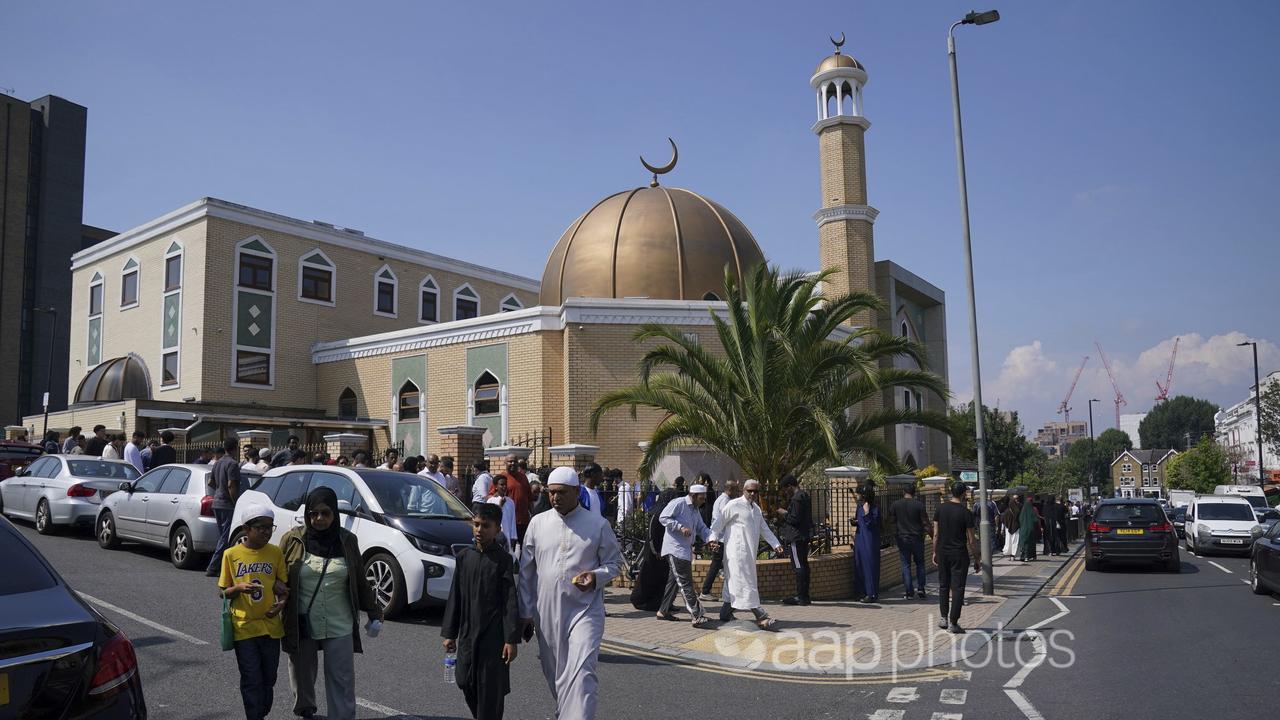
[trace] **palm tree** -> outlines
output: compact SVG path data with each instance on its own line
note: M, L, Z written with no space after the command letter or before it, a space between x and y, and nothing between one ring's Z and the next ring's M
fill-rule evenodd
M884 430L898 424L915 423L950 432L945 414L890 407L859 411L889 388L923 389L947 398L944 380L929 371L882 366L902 356L924 368L925 350L915 342L868 327L850 327L850 319L868 311L884 312L884 303L872 293L856 292L827 300L817 293L818 285L836 271L830 270L814 275L780 271L761 263L747 277L742 287L730 272L725 279L727 318L710 311L722 353L704 346L677 327L647 323L636 332L636 341L661 340L640 360L641 383L605 394L597 401L589 421L594 434L603 416L614 409L628 407L634 420L638 406L655 409L664 415L652 433L640 466L641 477L651 477L659 460L675 447L685 444L704 444L735 460L749 476L772 483L787 473L800 474L820 463L835 465L854 455L895 472L902 468L894 448L885 439Z

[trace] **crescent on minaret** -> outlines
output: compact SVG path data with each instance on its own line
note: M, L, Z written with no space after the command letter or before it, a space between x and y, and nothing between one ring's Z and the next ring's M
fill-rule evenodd
M675 167L678 161L678 149L673 139L669 137L668 140L672 149L672 156L670 160L667 164L656 167L647 162L641 154L640 159L643 166L653 174L653 178L651 183L651 187L658 187L657 176L668 173Z

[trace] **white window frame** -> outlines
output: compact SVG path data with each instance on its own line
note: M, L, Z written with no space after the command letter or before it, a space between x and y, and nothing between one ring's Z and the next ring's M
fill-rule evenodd
M162 291L161 313L164 312L165 303L170 296L175 295L181 296L185 281L185 258L183 246L175 241L170 246L176 245L178 249L166 252L163 258L160 283ZM179 311L179 319L177 337L177 344L171 348L163 348L163 329L165 320L162 316L162 332L160 372L161 383L159 388L166 391L179 389L181 385L182 353L182 325L181 321L183 310L180 296L178 301ZM164 356L170 353L177 353L177 370L175 374L176 382L172 384L164 384ZM173 289L166 289L167 281L167 269L169 261L174 257L178 257L179 267L179 277L178 286Z
M1122 466L1122 472L1129 473L1127 472L1132 472L1132 463L1123 463Z
M276 385L275 361L277 357L277 344L276 340L278 309L278 290L279 254L265 239L255 234L244 239L236 244L232 269L232 282L233 296L231 320L232 349L230 359L230 387L258 390L274 390ZM262 348L251 346L240 346L235 340L235 330L238 317L238 304L241 291L270 297L272 304L271 335L269 348ZM242 253L272 259L271 291L238 285L240 258ZM268 383L264 384L241 382L237 380L237 357L240 350L268 355ZM268 249L268 253L244 247L255 240Z
M302 254L298 262L297 279L297 299L301 302L331 307L336 306L337 276L337 265L321 248L315 248ZM310 268L330 272L330 300L326 301L318 299L305 297L303 293L303 274L305 268ZM317 254L324 258L330 264L327 266L309 261L305 259Z
M511 312L524 309L523 303L513 294L509 294L500 301L500 312Z
M99 272L95 272L91 279L89 286L88 303L88 311L86 327L93 319L99 319L99 364L102 360L103 332L106 294L105 293L105 277ZM92 313L92 298L95 286L99 289L99 305L97 314ZM87 331L85 337L86 343L85 348L87 369L96 365L88 366L87 359L90 347L90 338Z
M372 295L372 310L374 315L393 319L398 317L398 276L389 265L385 264L376 270L373 276ZM387 313L378 311L378 299L379 283L388 282L392 285L392 312ZM391 276L390 280L380 276L385 271L389 272Z
M120 272L121 292L123 294L125 283L125 277L130 274L135 274L135 297L132 303L124 304L122 296L119 311L126 311L140 306L141 290L141 263L133 256L128 256ZM131 260L135 265L131 268L126 267Z
M432 275L428 274L419 284L416 298L418 308L417 317L419 324L433 324L440 322L441 306L441 293L439 284ZM422 294L429 291L434 293L436 297L435 317L431 319L423 319L422 314Z
M452 295L453 299L452 307L454 320L458 320L457 305L460 292L464 289L468 290L473 296L465 298L468 300L474 300L476 307L476 317L480 317L483 314L482 305L479 293L468 283L463 283L454 290Z
M163 390L171 390L180 388L181 354L178 348L162 349L161 350L160 376L161 380L160 388ZM164 357L169 354L175 354L177 366L175 372L175 381L169 385L164 382Z

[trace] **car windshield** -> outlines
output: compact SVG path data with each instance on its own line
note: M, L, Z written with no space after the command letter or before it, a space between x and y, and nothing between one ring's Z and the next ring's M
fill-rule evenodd
M1121 522L1126 521L1159 522L1163 520L1161 507L1153 504L1112 504L1100 506L1096 519L1099 522Z
M1255 516L1250 505L1235 502L1202 503L1198 511L1198 519L1203 520L1248 521L1255 521Z
M1261 510L1266 510L1269 508L1265 496L1259 495L1244 495L1243 497L1248 501L1253 508Z
M406 517L425 518L469 519L471 514L465 505L432 480L408 473L385 471L360 473L386 514Z
M132 481L138 478L140 474L133 465L125 463L117 463L98 460L67 460L71 476L83 478L112 478Z

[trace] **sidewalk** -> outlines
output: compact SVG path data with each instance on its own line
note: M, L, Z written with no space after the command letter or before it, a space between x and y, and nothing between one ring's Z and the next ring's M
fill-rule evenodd
M629 591L607 588L605 642L619 651L664 657L685 662L803 676L850 676L917 671L954 663L983 651L994 632L1008 624L1022 609L1082 547L1076 542L1065 555L1023 563L1001 559L994 562L995 596L981 595L981 575L970 575L961 623L970 632L955 636L937 627L936 573L928 574L928 600L907 600L901 597L901 585L882 593L879 603L864 606L851 600L815 602L808 607L769 605L765 609L778 621L772 632L759 631L752 622L740 619L723 625L716 620L720 602L703 603L712 622L702 629L692 628L682 602L677 601L681 622L658 621L652 612L638 611L629 604Z

